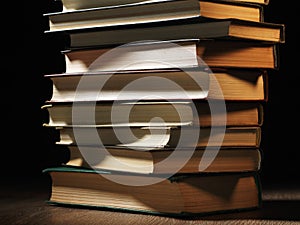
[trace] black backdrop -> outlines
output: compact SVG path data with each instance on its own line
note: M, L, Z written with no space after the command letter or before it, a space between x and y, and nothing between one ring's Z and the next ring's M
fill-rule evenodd
M39 176L42 169L60 162L61 158L51 147L51 142L41 126L42 122L48 116L41 113L40 106L51 90L49 83L43 79L43 74L54 72L62 68L60 55L56 39L46 37L43 33L48 21L42 15L50 5L50 0L31 1L25 3L20 17L10 28L5 36L8 40L4 42L3 49L7 49L7 54L3 53L6 60L4 64L9 70L3 70L2 96L3 102L1 107L2 115L2 157L1 170L3 175L14 177L29 175L30 176ZM297 24L293 21L297 15L293 14L295 10L293 4L286 4L282 1L270 0L270 4L265 9L265 20L269 22L284 23L286 27L286 43L280 46L280 69L276 71L270 71L269 86L269 100L265 106L265 121L263 126L262 139L263 158L261 174L264 182L284 183L289 182L294 183L299 181L300 150L298 146L299 134L299 124L298 109L300 104L298 90L298 63L296 35Z
M280 66L279 71L270 71L269 88L269 102L267 102L265 110L265 122L263 129L262 147L264 151L264 158L262 170L262 177L266 180L271 180L276 183L281 183L288 182L295 183L300 181L299 173L300 169L299 163L300 155L298 143L299 137L298 133L299 127L299 115L298 110L300 105L299 94L297 70L298 59L297 52L298 46L296 34L297 25L295 23L295 10L292 4L284 3L280 1L270 0L270 4L265 8L265 20L268 22L283 23L286 27L286 43L281 45L279 50L280 62Z

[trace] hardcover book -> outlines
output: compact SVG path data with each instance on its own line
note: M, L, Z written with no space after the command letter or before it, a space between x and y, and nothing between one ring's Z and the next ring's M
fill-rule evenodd
M174 68L176 69L149 70L139 71L102 72L88 73L79 73L65 74L67 73L45 75L46 78L51 80L53 84L53 88L52 95L49 101L56 102L104 101L125 101L148 100L152 100L156 101L161 99L168 100L187 100L202 99L219 100L266 101L268 92L267 80L268 78L266 71L256 70L223 70L211 72L194 68L186 68L185 70ZM129 84L138 82L135 86Z
M49 119L45 124L52 126L66 126L81 125L86 126L90 125L103 126L153 126L162 125L157 121L151 120L154 118L160 118L165 126L182 126L187 125L212 126L212 118L214 125L223 126L259 126L263 124L263 106L261 102L231 101L226 102L223 112L216 110L218 112L212 112L211 107L219 108L222 105L218 101L210 103L207 101L198 101L141 101L137 102L125 101L120 101L82 102L78 103L74 106L72 102L49 102L41 107L48 112ZM75 106L80 115L76 116L73 112ZM89 116L93 111L95 116Z
M97 171L89 169L82 169L71 167L59 167L57 168L49 168L43 171L49 174L52 180L51 190L51 194L48 200L48 204L55 205L89 207L110 210L116 210L122 212L134 212L172 216L184 216L199 215L209 213L216 213L254 209L260 208L261 202L261 195L260 182L257 174L252 173L212 174L197 174L175 175L165 178L160 176L142 175L127 173L104 171Z
M109 127L73 126L71 127L54 127L59 134L59 139L56 143L76 145L107 146L130 147L138 149L155 149L180 147L185 148L227 147L247 147L256 148L260 146L261 138L261 127L245 127L247 126L225 127L220 126L212 127L185 126L177 127L167 127L161 126L151 127Z
M55 0L57 1L61 1L62 5L61 11L67 12L68 11L72 11L76 10L94 8L105 7L128 6L138 4L144 4L148 2L163 2L167 0L154 0L156 1L150 0L117 0L103 1L91 0L87 1L69 0ZM204 0L199 1L200 5L200 10L204 8L205 13L207 8L210 13L212 11L206 7L210 7L219 13L219 7L223 10L223 5L227 6L231 9L230 5L239 6L245 6L246 8L251 7L255 8L259 7L262 8L262 6L266 5L270 2L267 0ZM243 10L238 7L241 11L245 13ZM228 12L222 12L227 14Z
M77 48L98 46L120 45L140 41L156 40L157 41L167 41L179 39L224 39L261 41L275 43L285 43L285 27L283 24L279 24L267 22L261 22L249 21L231 18L232 19L191 18L193 19L186 19L157 22L152 22L141 24L118 25L103 27L95 27L72 29L68 30L68 29L57 31L45 31L45 33L64 32L68 41L66 41L67 48Z
M137 42L119 46L111 46L86 48L70 49L62 51L65 61L66 66L65 73L75 73L101 71L141 70L150 69L159 69L175 67L184 68L202 66L212 68L235 68L240 69L244 68L249 69L278 69L278 59L279 55L278 48L278 44L246 41L199 39L190 40L184 39L179 40L165 41L157 41Z
M184 0L174 1L170 0L168 1L146 1L133 4L126 4L114 6L86 8L56 12L44 14L49 20L49 31L55 31L66 30L92 27L99 26L103 27L108 26L128 24L134 24L161 21L176 20L180 19L197 17L218 18L222 19L227 18L235 18L252 21L263 21L263 16L262 6L251 4L241 4L225 2L204 1L194 0Z
M215 156L208 166L203 167L200 163L206 163L207 157L210 159L209 154L210 149L205 150L199 148L195 149L167 148L147 150L140 150L124 147L108 147L102 148L98 146L83 146L63 144L57 144L56 148L66 153L65 165L83 168L128 172L146 174L181 173L197 173L201 172L206 173L242 172L259 171L261 164L261 151L257 148L221 148Z

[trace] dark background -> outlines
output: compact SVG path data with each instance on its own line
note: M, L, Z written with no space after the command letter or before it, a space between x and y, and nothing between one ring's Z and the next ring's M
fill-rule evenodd
M1 74L2 80L2 101L1 105L2 117L2 143L1 172L4 177L16 178L29 176L34 177L40 177L42 169L60 163L62 159L59 152L52 148L52 141L41 125L47 116L41 112L40 107L51 91L51 84L43 78L43 74L58 72L62 67L62 59L59 53L59 39L44 35L43 31L47 28L48 20L41 15L50 8L50 0L26 2L17 19L5 35L8 40L3 43L3 49L8 50L2 55L6 60L3 66L8 69ZM263 125L262 140L263 157L261 175L263 184L299 184L300 150L298 145L299 135L299 128L298 109L300 105L298 90L298 50L296 30L298 25L294 23L298 14L293 14L294 8L293 4L276 0L270 0L270 4L265 7L265 21L286 24L286 43L280 45L280 67L278 71L269 71L269 100L265 105L265 120Z

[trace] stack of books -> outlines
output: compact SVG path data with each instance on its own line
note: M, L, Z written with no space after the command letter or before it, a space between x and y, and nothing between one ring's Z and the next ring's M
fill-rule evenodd
M61 52L65 61L65 72L55 74L45 74L45 79L51 80L53 87L52 95L42 108L50 115L45 127L54 131L57 136L55 147L68 152L68 160L59 167L46 168L44 173L49 173L52 179L52 189L49 203L56 205L75 205L117 210L169 215L194 215L255 209L260 207L261 199L259 172L262 161L260 144L263 119L263 105L268 101L268 70L278 69L278 45L285 42L284 25L264 22L263 9L269 2L256 2L195 0L119 1L84 1L62 0L61 11L44 14L49 18L49 34L65 35L65 48Z

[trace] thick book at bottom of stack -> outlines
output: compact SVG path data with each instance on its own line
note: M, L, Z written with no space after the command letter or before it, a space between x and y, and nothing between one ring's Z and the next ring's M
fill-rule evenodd
M260 206L261 199L260 186L257 173L227 173L207 174L203 173L185 174L175 174L171 176L157 176L115 172L85 169L77 167L59 167L46 169L45 172L49 173L52 179L52 191L49 203L57 205L88 207L121 211L133 211L142 213L159 214L174 216L196 215L209 213L226 212L254 209Z

